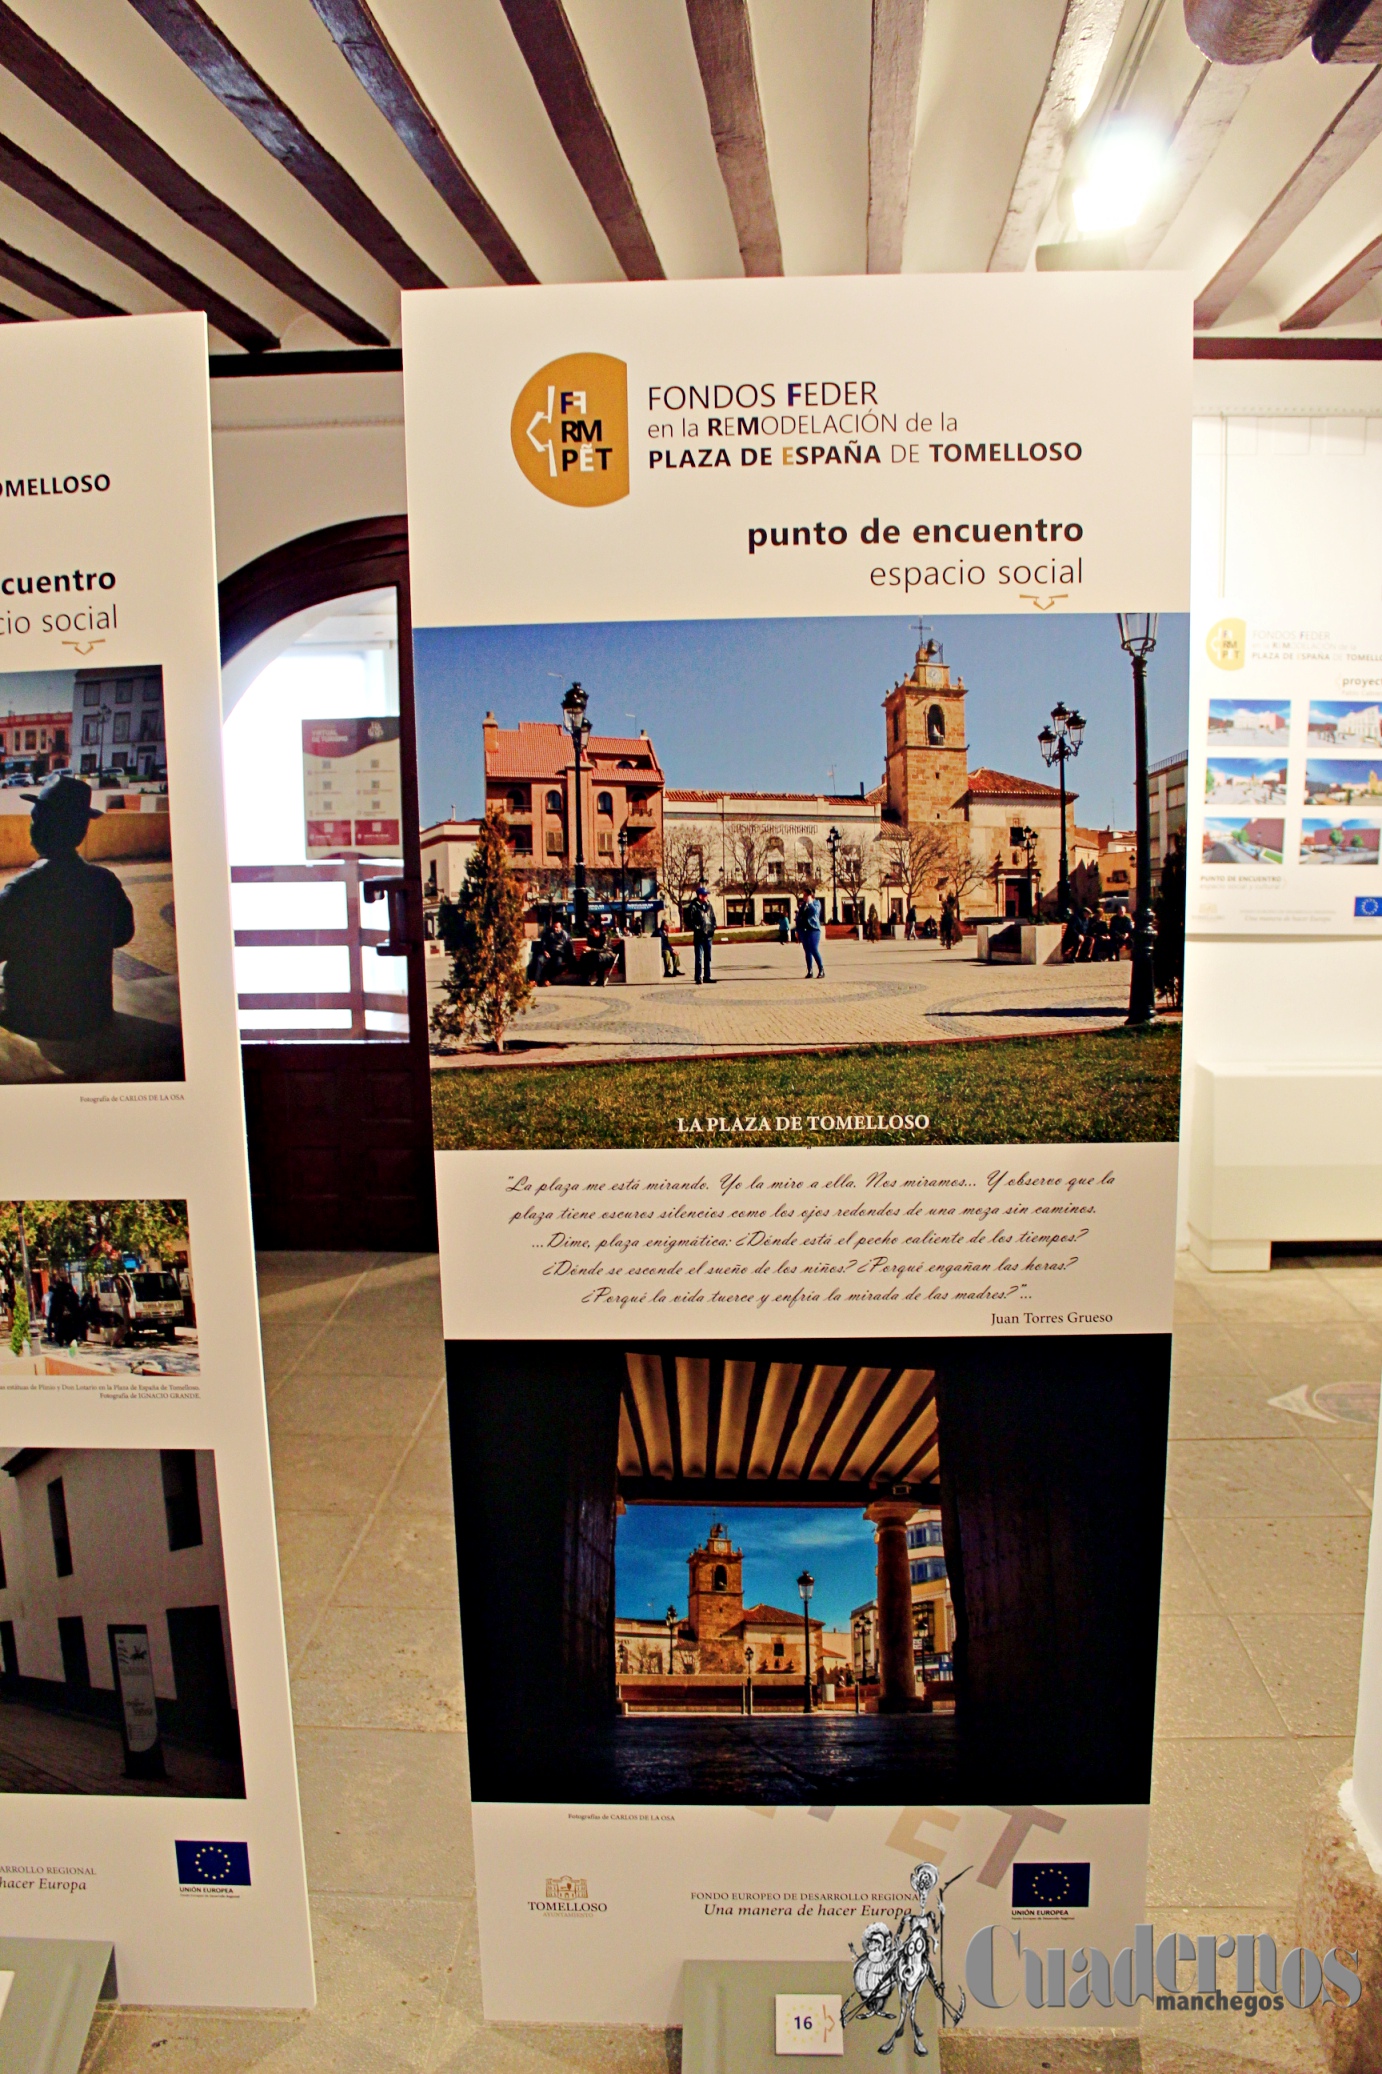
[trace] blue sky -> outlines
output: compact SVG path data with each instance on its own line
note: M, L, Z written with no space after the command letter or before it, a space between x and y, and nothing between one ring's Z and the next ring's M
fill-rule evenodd
M874 1532L859 1508L735 1507L715 1516L707 1508L633 1504L619 1519L616 1542L616 1611L620 1616L661 1619L671 1603L684 1619L687 1608L687 1557L694 1546L704 1543L713 1518L721 1518L735 1546L742 1549L745 1604L766 1603L797 1612L802 1604L795 1579L807 1568L816 1580L811 1613L829 1628L848 1631L851 1610L876 1596Z
M418 630L414 637L422 824L483 810L481 721L491 708L505 728L526 720L560 719L560 701L572 678L584 683L597 733L649 732L671 787L856 792L879 783L884 757L882 699L911 668L918 643L914 620L898 617L831 617L806 619L631 622ZM1069 770L1082 825L1133 824L1132 675L1112 615L982 616L928 619L952 669L966 683L969 761L1029 778L1048 778L1035 738L1058 698L1079 708L1088 721L1083 750ZM1148 673L1149 744L1152 760L1184 750L1187 740L1188 619L1164 614Z
M21 714L60 710L70 713L72 709L75 669L11 672L0 672L0 714Z
M1374 706L1379 702L1375 698L1371 700L1312 700L1310 706L1311 719L1318 715L1327 719L1337 720L1367 710L1369 706Z

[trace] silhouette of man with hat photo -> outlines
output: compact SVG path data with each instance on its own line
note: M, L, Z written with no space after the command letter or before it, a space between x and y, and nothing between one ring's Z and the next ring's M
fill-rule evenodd
M23 794L31 806L29 837L38 861L0 887L0 1038L29 1040L39 1059L11 1041L0 1061L0 1078L142 1079L182 1077L180 1029L116 1011L114 995L114 956L136 934L135 912L117 873L80 855L91 821L100 818L87 783L65 771L50 775L38 792Z

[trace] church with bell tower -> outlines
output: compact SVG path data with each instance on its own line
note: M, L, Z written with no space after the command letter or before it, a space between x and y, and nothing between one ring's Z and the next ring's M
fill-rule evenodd
M738 1631L743 1615L742 1550L733 1546L722 1524L714 1522L704 1544L693 1549L688 1556L688 1625L697 1645L701 1670L740 1670L743 1663L743 1641Z
M962 677L953 677L939 645L918 622L919 643L912 672L889 692L884 700L886 744L884 813L887 819L909 827L925 821L955 820L968 786L968 752L965 730L965 687Z

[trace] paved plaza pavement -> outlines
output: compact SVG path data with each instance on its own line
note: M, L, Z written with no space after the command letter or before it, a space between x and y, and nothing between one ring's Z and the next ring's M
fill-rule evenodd
M631 1716L600 1724L564 1729L560 1755L546 1739L540 1753L510 1743L502 1752L473 1749L475 1798L548 1800L577 1803L843 1804L962 1799L967 1788L954 1714L874 1716L818 1712L777 1716Z
M53 1363L52 1372L92 1374L132 1374L178 1376L200 1373L199 1337L196 1328L178 1327L175 1341L139 1340L120 1346L96 1339L65 1345L50 1342L39 1328L30 1337L30 1358ZM6 1348L0 1346L0 1374L7 1370Z
M870 1044L894 1044L1084 1032L1116 1027L1126 1018L1131 967L1127 961L1033 966L979 963L973 938L949 953L931 942L896 940L873 943L833 938L824 945L825 979L805 979L803 952L796 943L716 941L712 987L694 985L690 946L679 948L684 977L639 987L613 982L604 988L563 985L541 989L509 1033L509 1055L559 1056L569 1063ZM495 1055L473 1052L438 1056L436 1065L475 1065ZM438 959L429 973L429 1002L439 1002L446 963Z
M124 1775L123 1746L119 1728L98 1720L55 1713L22 1701L0 1700L0 1793L127 1795L206 1798L243 1797L243 1779L238 1762L164 1743L166 1780L128 1780Z

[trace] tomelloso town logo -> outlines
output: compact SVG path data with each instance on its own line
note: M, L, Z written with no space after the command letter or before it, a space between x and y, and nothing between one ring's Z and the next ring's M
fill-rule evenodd
M544 1899L529 1899L528 1911L541 1915L583 1916L606 1913L608 1905L604 1902L590 1899L587 1879L568 1875L546 1878Z
M570 506L591 507L613 503L629 494L629 449L626 363L596 352L566 355L537 370L520 392L511 418L511 443L519 468L531 485L549 498Z
M1005 1962L1006 1983L997 1980L994 1926L983 1928L970 1939L965 1958L965 1980L970 1995L986 2009L1004 2010L1023 1998L1031 2008L1134 2006L1139 1999L1153 2001L1157 2010L1234 2011L1251 2016L1289 2003L1295 2010L1337 2001L1351 2008L1363 1992L1360 1979L1332 1947L1322 1957L1303 1947L1292 1948L1279 1962L1275 1941L1268 1934L1204 1935L1168 1934L1157 1944L1152 1924L1136 1926L1132 1943L1111 1960L1096 1947L1025 1949L1020 1929L1009 1932L1021 1977ZM1232 1961L1232 1984L1226 1993L1219 1983L1219 1964ZM1180 1979L1181 1966L1194 1966L1193 1978ZM1344 1955L1357 1965L1357 1952Z

